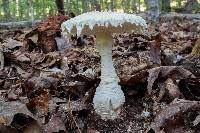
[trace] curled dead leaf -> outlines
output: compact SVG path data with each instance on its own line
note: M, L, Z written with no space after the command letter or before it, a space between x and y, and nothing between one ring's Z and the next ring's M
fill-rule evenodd
M180 131L178 132L183 132L189 129L180 128L183 127L185 125L184 120L183 114L191 111L198 110L200 109L200 102L198 101L192 101L180 99L176 99L168 105L165 109L161 110L161 112L155 117L154 122L152 122L150 126L146 132L146 133L152 129L156 132L154 133L159 133L162 131L169 133L175 133L176 130ZM178 133L177 131L176 133Z
M152 93L153 86L155 81L157 80L155 79L162 78L171 78L172 80L185 79L183 78L195 77L191 72L181 67L177 66L163 66L159 67L156 67L149 70L148 82L147 91L148 89L148 94L151 95Z

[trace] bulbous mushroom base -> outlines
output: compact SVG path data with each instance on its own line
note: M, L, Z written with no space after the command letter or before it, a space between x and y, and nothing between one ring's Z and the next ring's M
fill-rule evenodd
M122 91L120 86L116 83L118 82L102 83L102 81L98 87L97 87L93 100L94 108L96 112L96 113L100 115L102 119L106 120L110 119L112 120L118 117L119 114L121 110L121 106L123 105L125 101L125 97L123 91Z

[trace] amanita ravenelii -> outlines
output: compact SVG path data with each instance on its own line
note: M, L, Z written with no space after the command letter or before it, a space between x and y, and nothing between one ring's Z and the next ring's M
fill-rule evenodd
M112 45L113 41L112 34L115 33L121 33L126 32L130 33L133 31L137 33L143 33L143 31L147 26L144 19L140 17L133 14L120 13L114 12L102 12L95 11L91 12L88 12L73 18L61 24L62 32L63 34L68 36L71 34L77 34L78 36L83 35L96 35L96 47L101 57L101 81L99 85L96 90L93 100L94 108L96 112L100 115L102 119L114 119L118 116L121 106L125 103L125 98L124 94L121 89L121 86L118 85L118 77L115 70L112 59Z

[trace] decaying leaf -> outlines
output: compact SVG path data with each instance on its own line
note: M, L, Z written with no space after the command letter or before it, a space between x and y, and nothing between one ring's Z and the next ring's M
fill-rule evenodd
M47 115L49 106L49 104L48 104L50 99L50 95L48 90L47 90L40 91L40 95L39 93L36 97L30 98L29 97L29 102L27 104L28 107L31 111L39 116Z
M60 37L55 37L56 43L59 51L63 52L67 49L68 49L72 47L72 43L71 45L70 42L66 39L68 38Z
M176 99L168 105L165 109L161 110L161 112L155 117L154 122L152 122L149 128L146 132L147 132L151 129L152 129L156 132L154 133L160 133L161 131L165 133L179 133L176 131L183 132L189 129L185 128L182 128L184 125L185 124L183 120L184 119L183 114L192 111L196 110L200 110L200 102L198 101L192 101L180 99Z
M89 69L88 68L85 72L79 73L74 77L85 79L88 81L93 81L97 78L97 74L93 71L95 70Z
M50 119L48 123L45 125L44 126L44 132L47 133L57 132L62 131L66 131L66 128L64 123L61 119L57 114L54 114Z
M154 83L155 82L157 78L171 78L172 80L176 80L181 79L193 77L193 78L195 77L192 73L185 69L181 67L177 66L163 66L159 67L156 67L149 70L148 83L147 90L148 88L148 94L151 95Z
M23 133L43 133L43 131L41 127L37 122L38 121L34 121L32 122L27 126L24 128L23 129Z
M186 78L188 79L183 79L179 81L179 87L184 95L186 99L195 100L200 100L200 78Z
M29 78L32 74L33 73L29 73L21 69L20 67L16 66L17 72L22 78Z
M11 39L9 39L5 40L5 41L2 45L3 49L7 49L6 48L11 50L18 47L18 48L23 46L23 43L22 42Z
M18 50L18 51L13 52L12 54L14 58L13 60L17 60L15 61L19 62L17 61L22 62L29 62L32 60L30 58L25 55L25 54Z
M182 98L183 96L183 95L180 91L177 85L175 84L174 83L172 79L170 78L169 78L165 81L166 87L166 88L169 94L172 98L173 99L178 98Z
M158 33L155 37L154 41L151 42L150 49L150 60L152 65L157 65L155 66L160 65L161 65L161 35L159 34Z
M39 92L45 89L52 90L56 90L58 85L58 79L50 77L33 77L29 79L25 82L25 90L28 96L33 97L34 95L34 98L37 94L41 93Z
M26 35L27 29L0 31L0 50L0 61L1 65L0 74L0 132L5 133L10 133L23 132L27 133L34 132L40 133L45 132L86 132L90 133L107 132L144 132L150 125L151 131L162 133L180 133L185 132L196 133L199 128L199 108L195 108L199 106L200 94L200 82L199 78L200 72L199 66L200 60L197 55L192 58L185 58L192 48L198 53L198 45L194 44L199 42L199 36L200 30L199 21L188 20L182 19L178 20L174 18L166 22L161 22L159 28L155 27L149 27L150 31L146 34L125 33L113 35L114 44L112 49L114 66L120 79L119 83L122 87L126 100L120 119L105 122L95 115L91 104L94 93L99 83L100 69L100 57L95 45L95 37L91 36L71 37L72 43L61 37L60 24L67 19L67 16L51 16L43 21L28 33ZM31 113L39 117L40 125L32 118ZM174 98L182 98L188 100L183 100L175 101L169 104ZM148 97L143 97L148 88ZM29 109L31 111L30 115L25 111ZM21 104L13 105L13 101ZM161 35L155 35L158 31ZM10 108L6 109L5 104ZM146 89L147 81L148 79L148 86ZM151 69L149 67L157 67ZM7 100L4 104L3 100ZM166 65L159 67L155 66Z
M34 111L35 111L40 114L40 115L45 114L48 112L49 104L48 105L51 95L50 97L50 92L52 92L56 90L58 85L58 80L54 78L49 77L43 78L45 77L33 77L26 81L25 84L25 91L29 99L28 107Z
M59 53L55 52L51 52L47 54L46 54L43 59L42 63L40 63L41 69L44 68L53 66L55 64L61 60L61 56L60 58Z
M60 31L60 27L61 23L67 20L68 18L67 16L63 15L58 15L56 16L51 16L49 17L44 21L38 25L38 29L36 30L40 31L38 33L38 42L40 45L40 46L45 53L51 52L57 50L57 48L55 38L58 35L56 34L61 34Z
M23 114L28 116L34 119L36 118L32 115L32 113L27 109L26 105L18 101L14 101L10 102L0 101L0 117L1 123L2 121L4 125L8 126L12 123L13 119L16 114Z

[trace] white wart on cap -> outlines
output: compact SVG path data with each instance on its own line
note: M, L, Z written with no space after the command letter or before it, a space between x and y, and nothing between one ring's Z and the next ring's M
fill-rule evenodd
M83 35L90 35L98 33L96 32L101 32L105 30L112 33L118 33L127 32L129 33L133 31L137 33L143 33L143 32L147 27L145 20L142 17L134 15L135 14L120 13L114 12L106 12L92 11L94 12L90 12L82 14L67 21L63 23L62 22L61 28L63 33L72 34L76 33L78 36Z

